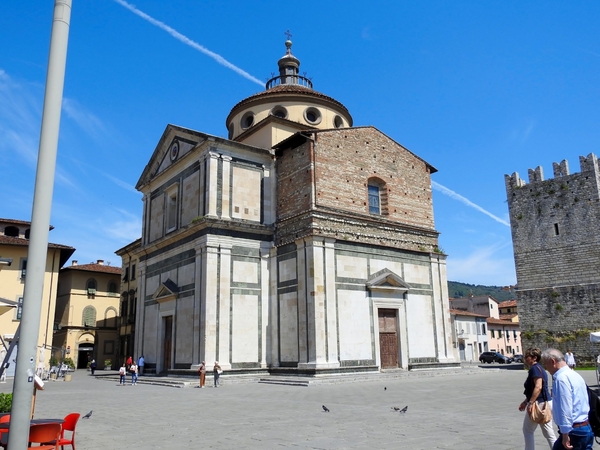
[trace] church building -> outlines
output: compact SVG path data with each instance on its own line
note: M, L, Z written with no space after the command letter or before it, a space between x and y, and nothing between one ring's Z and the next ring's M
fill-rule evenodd
M224 371L286 373L302 375L401 368L453 367L458 364L448 303L446 257L438 246L438 233L434 228L431 179L436 168L372 126L355 127L350 112L342 103L313 89L311 80L299 74L300 61L291 53L292 42L287 40L285 55L278 61L279 74L267 82L265 90L236 103L226 120L228 139L168 124L136 186L143 195L143 230L137 253L137 295L134 356L145 355L146 372L165 373L194 368L204 359L209 367L218 360Z

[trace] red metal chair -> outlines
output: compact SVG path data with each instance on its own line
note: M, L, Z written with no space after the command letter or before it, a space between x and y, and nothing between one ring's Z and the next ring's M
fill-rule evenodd
M72 446L72 449L75 450L75 429L77 424L80 417L80 413L71 413L66 416L62 425L62 430L60 436L58 440L58 445L62 448L67 445ZM65 431L71 432L70 438L65 437ZM54 444L54 441L45 443L49 444Z
M58 450L59 446L58 442L61 432L61 425L57 423L48 423L44 424L36 424L30 426L29 439L29 444L28 448L32 448L38 450ZM49 442L55 442L52 444L45 444ZM35 446L31 444L39 444L39 446Z
M4 432L0 431L0 447L5 448L6 448L8 439L8 431L4 431ZM10 414L7 414L0 417L0 423L6 423L10 422Z

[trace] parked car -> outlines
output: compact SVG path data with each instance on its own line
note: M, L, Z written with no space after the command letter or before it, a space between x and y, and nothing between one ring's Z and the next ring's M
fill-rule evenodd
M513 356L513 361L516 362L523 363L523 355L521 354L517 354Z
M498 352L483 352L478 359L482 363L487 363L489 364L493 362L497 362L503 364L510 364L513 360L509 357L502 354Z

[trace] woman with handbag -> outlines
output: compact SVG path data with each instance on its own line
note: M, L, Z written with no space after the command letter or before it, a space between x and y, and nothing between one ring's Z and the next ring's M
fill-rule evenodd
M540 364L541 352L540 348L528 348L524 355L524 362L529 367L528 376L524 384L525 389L524 392L526 399L519 406L519 411L526 411L523 422L523 432L525 443L525 450L535 450L534 433L539 423L542 429L542 432L548 443L550 450L557 438L553 428L553 422L551 418L551 404L552 399L548 385L547 373Z
M219 361L215 361L213 369L214 382L214 386L215 388L219 387L220 383L219 382L219 378L222 372L222 370L218 362Z

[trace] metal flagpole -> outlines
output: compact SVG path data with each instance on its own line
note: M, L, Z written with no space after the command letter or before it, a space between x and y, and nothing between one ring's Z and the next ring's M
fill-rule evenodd
M19 344L14 382L8 447L12 450L24 450L28 448L28 443L35 370L40 322L50 222L52 196L53 192L58 141L71 10L71 0L55 0L48 66L40 139L28 253L27 274L25 284Z

